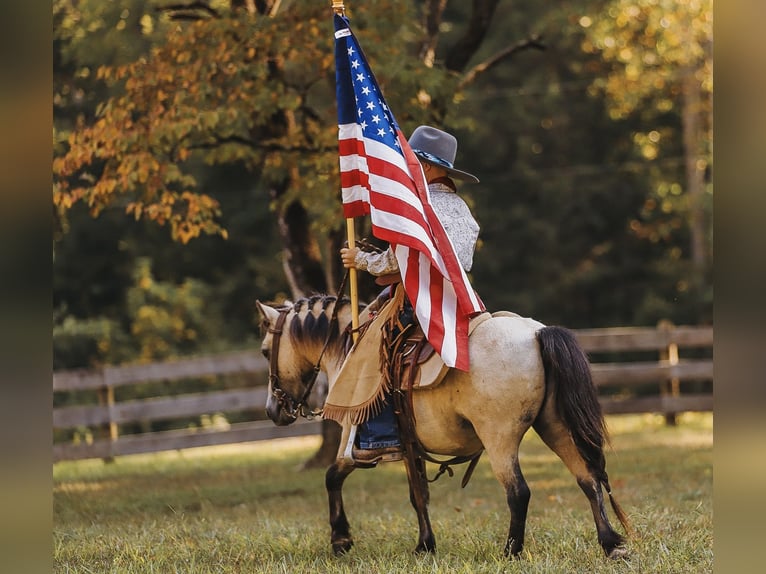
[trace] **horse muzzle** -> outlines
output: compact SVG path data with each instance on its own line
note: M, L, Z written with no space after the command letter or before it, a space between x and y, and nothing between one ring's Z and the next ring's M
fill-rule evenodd
M292 405L292 401L286 401L278 398L272 394L268 397L266 407L266 414L273 423L278 426L286 426L292 424L297 418L297 414Z

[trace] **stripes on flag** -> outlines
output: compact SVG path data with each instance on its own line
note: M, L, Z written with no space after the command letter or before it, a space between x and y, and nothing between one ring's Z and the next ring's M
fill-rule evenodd
M469 366L467 331L470 315L484 310L484 306L472 288L465 272L459 263L451 242L432 207L423 170L387 105L358 43L351 31L346 17L335 14L335 30L336 82L339 128L339 152L342 199L346 218L370 215L373 235L390 244L397 258L404 288L426 337L448 366L467 371Z

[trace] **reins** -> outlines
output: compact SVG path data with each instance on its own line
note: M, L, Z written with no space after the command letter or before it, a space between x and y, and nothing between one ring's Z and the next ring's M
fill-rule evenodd
M331 316L327 335L324 344L301 397L296 403L294 398L281 387L278 371L278 356L280 340L287 316L291 308L280 309L278 318L273 328L269 327L268 332L273 335L270 355L269 374L269 379L271 386L271 392L285 413L294 420L301 416L310 420L322 414L321 408L306 412L307 402L321 370L321 362L331 340L333 323L337 323L340 296L337 296ZM337 290L339 294L343 293L349 273L347 269Z

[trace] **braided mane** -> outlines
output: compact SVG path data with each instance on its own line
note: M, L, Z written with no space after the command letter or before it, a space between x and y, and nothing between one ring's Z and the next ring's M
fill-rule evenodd
M341 336L345 335L345 329L341 330L337 321L331 321L334 308L339 305L338 312L350 304L349 298L342 297L339 301L335 296L327 295L315 295L300 299L294 303L292 311L294 312L289 325L289 332L294 344L298 346L311 347L318 345L323 346L329 337L328 347L337 343Z

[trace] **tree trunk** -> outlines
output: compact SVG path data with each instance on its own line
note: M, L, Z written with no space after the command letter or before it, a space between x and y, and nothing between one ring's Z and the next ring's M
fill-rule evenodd
M278 214L278 225L284 248L284 261L285 269L291 288L293 298L299 298L314 292L326 292L328 287L318 244L310 230L308 216L306 209L299 201L294 201ZM272 189L272 194L275 198L279 192Z
M701 110L700 87L699 82L695 77L694 69L690 67L685 73L684 80L682 119L683 138L685 162L686 184L689 203L690 230L691 236L690 257L696 269L700 274L704 272L707 260L705 215L703 203L704 189L704 167L698 164L699 156L698 143L700 139L700 120Z
M328 292L328 277L322 264L321 255L316 239L310 231L308 215L303 205L298 201L294 201L278 217L279 230L284 244L284 267L286 276L290 285L293 298L299 298L314 292ZM319 449L309 460L304 463L303 468L313 468L329 466L334 460L340 444L340 428L334 421L322 420L322 443ZM323 402L326 395L326 390L319 399Z
M445 61L445 65L448 70L459 72L463 71L472 57L480 47L490 26L495 10L499 0L473 0L471 16L465 34L450 48Z
M438 42L440 28L443 12L446 6L446 0L429 0L424 7L424 21L425 37L421 45L419 57L428 67L433 67L436 49Z

